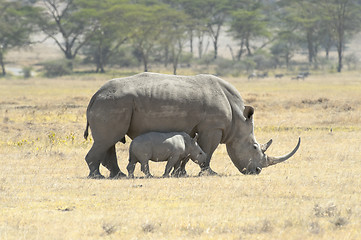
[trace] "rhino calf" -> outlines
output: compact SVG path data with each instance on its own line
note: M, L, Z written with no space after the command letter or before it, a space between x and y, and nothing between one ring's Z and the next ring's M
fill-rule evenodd
M134 177L133 173L137 162L140 162L141 166L141 171L148 177L152 177L149 171L149 160L158 162L161 161L168 161L164 172L163 177L168 177L170 172L173 167L179 167L180 163L185 164L190 157L195 163L201 164L206 161L206 154L200 147L197 142L198 134L192 139L186 132L172 132L168 133L150 132L134 138L130 145L129 152L129 163L127 168L130 179Z

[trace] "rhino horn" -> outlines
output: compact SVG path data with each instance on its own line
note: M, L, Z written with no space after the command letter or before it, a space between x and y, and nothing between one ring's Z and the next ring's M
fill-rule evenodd
M294 155L297 151L300 145L301 139L302 138L299 138L297 146L289 153L283 156L279 157L273 157L267 156L267 163L265 167L266 167L277 164L278 163L285 161ZM269 142L266 144L267 145Z
M261 147L261 149L263 153L266 152L266 151L272 143L272 139L270 139L266 144L262 144Z

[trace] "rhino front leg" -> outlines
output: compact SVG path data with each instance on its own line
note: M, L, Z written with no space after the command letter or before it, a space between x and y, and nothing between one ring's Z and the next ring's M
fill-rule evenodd
M164 171L163 177L169 177L169 174L173 167L180 162L180 160L179 155L173 155L169 157L165 168L165 173Z
M187 157L183 159L182 160L177 162L174 166L174 169L171 175L175 177L186 177L188 176L186 171L185 168L186 165L189 160L189 157Z
M210 167L210 161L213 154L216 149L220 143L222 138L222 131L219 129L215 130L205 131L199 132L199 136L198 143L202 149L207 155L207 159L206 159L205 163L204 163L200 165L201 169L199 175L217 175L217 173L213 171Z

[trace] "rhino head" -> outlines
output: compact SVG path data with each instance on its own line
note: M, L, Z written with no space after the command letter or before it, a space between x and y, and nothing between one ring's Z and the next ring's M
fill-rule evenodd
M289 153L283 156L279 157L272 157L265 154L266 151L272 143L272 139L265 144L258 144L254 136L254 131L253 116L254 110L251 106L246 106L243 113L245 120L241 125L236 128L238 132L236 133L234 138L230 142L226 144L227 151L232 161L241 173L246 174L259 174L263 168L282 162L288 159L294 155L298 149L300 145L300 137L298 143L294 149Z

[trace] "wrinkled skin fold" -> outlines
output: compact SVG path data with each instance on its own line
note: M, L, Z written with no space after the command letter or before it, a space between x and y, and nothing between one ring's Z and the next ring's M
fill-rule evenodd
M215 174L210 167L210 161L215 150L219 144L226 144L228 153L235 166L244 174L258 174L265 167L284 161L294 155L300 144L291 153L279 158L267 156L265 152L272 142L271 141L263 145L258 144L254 136L254 125L253 121L254 109L250 106L245 106L239 92L229 83L217 77L211 75L179 76L151 73L142 73L129 77L114 79L107 82L93 95L87 109L87 126L83 136L88 137L88 127L90 127L94 142L85 158L90 171L89 178L103 178L98 169L101 163L110 171L110 177L122 177L126 175L119 170L115 148L115 144L119 141L124 142L124 136L128 135L131 139L148 132L185 132L193 138L197 132L199 136L198 143L207 155L207 159L201 166L201 174ZM183 163L179 172L186 174Z

